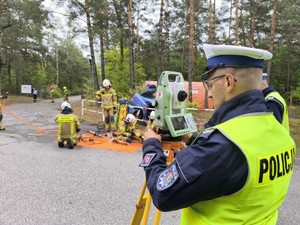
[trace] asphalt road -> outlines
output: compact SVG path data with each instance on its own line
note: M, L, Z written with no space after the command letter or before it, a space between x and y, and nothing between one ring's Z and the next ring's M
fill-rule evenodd
M7 129L0 134L0 225L108 225L126 225L130 223L134 210L144 179L143 170L138 166L142 156L141 149L134 153L127 153L98 149L78 147L72 150L66 148L62 149L57 147L53 131L57 129L53 119L58 112L59 103L52 104L47 101L42 101L38 99L38 103L32 103L8 105L7 109L13 114L4 111L3 124ZM283 225L289 224L294 225L300 224L299 201L300 203L300 160L298 156L290 189L285 202L280 211L278 224ZM179 224L180 216L180 211L162 214L161 225L172 225ZM95 126L82 122L82 131L95 130ZM152 223L154 209L153 205L149 218ZM79 97L71 97L71 103L76 101Z

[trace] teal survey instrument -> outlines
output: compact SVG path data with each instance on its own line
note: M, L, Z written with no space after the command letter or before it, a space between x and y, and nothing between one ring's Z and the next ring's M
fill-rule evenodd
M181 136L185 134L192 133L197 131L197 127L193 117L191 113L186 113L186 104L187 92L185 91L185 87L184 80L182 74L178 72L168 71L164 71L161 75L158 82L158 86L155 100L156 104L155 109L155 126L163 130L168 130L172 137L176 137Z

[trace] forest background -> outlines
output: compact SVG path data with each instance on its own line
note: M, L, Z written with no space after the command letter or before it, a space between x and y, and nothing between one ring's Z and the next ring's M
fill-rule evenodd
M239 45L265 49L273 53L273 59L267 62L263 72L269 73L269 81L283 96L290 105L300 103L300 49L299 45L300 37L300 3L296 0L284 0L280 1L262 0L135 0L51 0L52 8L46 7L45 0L0 0L0 89L1 95L7 91L13 94L20 94L22 84L29 84L40 90L40 94L45 97L49 95L50 87L54 87L57 96L61 95L61 90L64 85L74 94L83 94L87 96L94 96L94 92L100 88L102 81L106 78L110 80L119 97L130 96L134 93L140 91L145 80L157 80L162 71L167 70L181 72L189 84L189 101L192 101L192 81L199 81L206 62L202 48L202 43ZM55 14L59 14L66 25L58 31L56 25ZM78 37L85 36L87 41L78 44ZM58 8L65 8L64 12L58 12ZM64 34L63 39L58 33Z

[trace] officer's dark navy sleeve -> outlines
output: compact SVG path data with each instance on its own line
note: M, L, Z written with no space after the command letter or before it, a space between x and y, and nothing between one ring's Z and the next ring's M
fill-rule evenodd
M284 111L284 107L283 107L282 103L275 98L270 99L266 100L266 105L268 110L273 112L273 114L276 119L279 123L282 123L283 115Z
M279 123L282 123L283 115L284 111L284 107L282 103L277 99L273 97L269 97L271 98L266 99L266 104L268 111L272 111L274 116ZM265 97L266 97L269 93L277 91L272 87L268 87L262 91Z
M147 139L143 145L144 156L147 154L156 153L156 155L148 166L144 168L146 174L147 186L152 196L154 205L162 211L169 211L184 208L192 205L199 201L203 201L234 193L242 188L246 181L248 172L247 162L245 156L238 147L226 138L217 130L208 135L202 134L196 143L188 147L177 153L174 162L167 167L165 163L165 158L162 152L161 145L159 141L155 139Z

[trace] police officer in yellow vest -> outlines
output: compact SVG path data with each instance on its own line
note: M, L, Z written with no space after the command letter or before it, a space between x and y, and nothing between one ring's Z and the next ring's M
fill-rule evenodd
M101 101L101 106L103 110L105 121L105 128L107 132L116 130L114 115L116 111L117 103L117 99L115 90L111 87L111 84L109 80L105 79L104 79L102 84L103 88L96 92L96 97L98 101Z
M264 60L271 60L272 54L264 50L237 46L215 45L204 44L203 47L207 60L206 72L201 76L209 97L213 99L215 110L213 116L205 125L204 132L192 134L186 148L176 154L175 160L169 165L165 165L166 159L162 151L161 137L150 129L145 132L145 140L143 144L143 161L140 165L144 167L146 175L147 186L152 196L154 205L162 211L168 211L182 209L181 224L187 225L202 224L223 225L254 224L275 225L278 217L278 209L281 205L287 193L292 173L296 151L294 142L286 130L267 109L264 97L260 88L262 71Z
M268 83L267 82L267 73L263 73L262 75L262 79L261 88L263 93L265 97L267 108L272 111L275 117L288 131L289 133L289 121L288 110L286 102L282 96L276 91L274 87L269 87Z
M81 128L80 127L80 123L77 117L73 112L70 103L69 103L65 101L61 104L61 114L57 115L55 119L55 121L58 125L58 139L57 139L59 148L60 147L64 147L64 142L66 142L69 149L73 149L73 147L77 145L78 141L78 137L77 135Z

